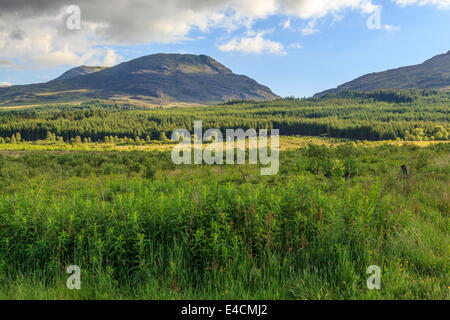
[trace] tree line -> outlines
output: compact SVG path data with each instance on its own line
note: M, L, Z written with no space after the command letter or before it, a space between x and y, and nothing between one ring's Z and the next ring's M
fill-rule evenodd
M280 129L280 134L290 136L295 135L324 136L364 140L385 140L389 139L418 140L448 140L450 131L448 105L450 101L448 95L441 92L389 92L361 93L347 93L333 97L302 99L289 98L266 102L232 102L221 105L185 108L181 107L148 109L103 101L90 101L79 106L38 108L29 110L0 112L0 143L43 140L73 142L111 142L119 139L148 140L165 140L170 137L173 130L183 128L193 131L193 121L202 120L204 128L216 128L222 130L237 128L248 129ZM414 99L402 99L411 95Z

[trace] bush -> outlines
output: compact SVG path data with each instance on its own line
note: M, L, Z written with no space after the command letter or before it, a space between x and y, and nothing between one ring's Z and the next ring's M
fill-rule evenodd
M144 167L144 178L149 179L147 180L152 180L155 178L156 174L156 170L155 166L151 163L149 162L147 162Z

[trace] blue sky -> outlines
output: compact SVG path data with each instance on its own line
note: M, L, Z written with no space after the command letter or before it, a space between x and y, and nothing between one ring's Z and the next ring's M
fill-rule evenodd
M62 36L60 31L53 33L46 16L23 16L23 27L19 21L10 26L9 38L2 39L0 31L0 50L3 43L4 49L0 51L0 83L21 84L49 81L70 68L82 64L114 64L152 53L189 53L210 55L237 73L247 75L270 88L278 95L304 97L334 87L364 74L422 62L436 55L450 50L450 0L408 0L386 1L344 0L342 7L327 9L327 0L321 0L325 8L313 9L318 11L303 13L309 8L302 5L310 0L304 0L297 9L269 9L262 13L255 13L258 8L248 7L233 7L227 14L226 21L222 16L219 23L210 21L212 15L224 12L222 7L200 7L199 11L205 10L204 15L186 19L176 30L170 30L159 38L161 26L161 21L156 27L145 23L129 29L129 34L138 35L131 41L127 41L127 35L119 37L116 31L99 36L98 21L86 14L88 21L87 27L76 36ZM381 29L368 29L367 20L375 12L354 4L359 2L375 6L381 5ZM34 32L39 23L43 25L42 32L52 33L53 38ZM41 49L35 49L39 40L45 38L49 43ZM180 20L192 16L192 11L180 11ZM14 29L20 40L9 40ZM128 23L126 27L134 23L121 17L120 23ZM81 11L83 17L83 3L79 3ZM198 23L204 16L206 22ZM32 47L27 54L27 44ZM92 54L84 55L83 50ZM49 10L57 8L49 5ZM3 18L0 14L0 27ZM73 45L80 49L71 49ZM130 11L131 19L134 11Z

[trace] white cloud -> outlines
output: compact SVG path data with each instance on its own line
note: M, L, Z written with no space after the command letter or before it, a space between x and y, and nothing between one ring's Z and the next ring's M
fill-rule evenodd
M295 49L299 49L303 48L303 45L300 43L293 43L289 45L289 47Z
M440 9L450 9L450 0L393 0L395 3L401 6L416 5L422 6L425 5L433 5L439 8Z
M115 50L111 49L107 49L106 52L103 62L100 64L103 66L113 66L117 64L118 62L123 61L123 57L116 53Z
M0 16L0 59L6 61L13 59L18 60L22 68L30 69L49 68L65 65L73 66L83 64L99 64L116 62L122 58L116 55L114 51L106 46L97 46L101 41L98 40L93 32L98 26L92 23L85 23L82 30L72 31L61 29L61 23L62 11L53 16L25 17L20 20L20 24L15 24L12 18L5 18ZM2 65L8 67L18 67L17 64L10 63ZM20 37L11 37L11 34L20 35Z
M290 30L291 28L291 19L289 18L282 23L282 28L285 30Z
M400 29L400 26L389 25L385 24L387 25L383 25L383 29L389 32L394 31L396 31Z
M45 67L55 67L61 65L76 65L82 63L83 59L77 55L66 46L63 49L54 51L47 51L41 55L35 56L30 59L31 62L39 65Z
M278 14L305 19L317 18L348 8L359 10L366 12L370 11L371 0L193 0L189 1L181 0L148 0L144 1L138 0L119 1L103 0L73 0L72 3L80 6L83 28L88 24L94 25L95 35L103 37L107 41L118 43L138 43L154 41L167 42L183 39L191 29L207 30L214 27L236 27L240 25L247 25L256 19L263 19ZM32 1L18 0L12 2L8 0L0 0L1 13L0 11L0 20L9 16L13 13L20 18L28 18L45 17L59 15L60 19L67 16L61 12L63 8L59 1L49 0Z
M232 31L242 28L251 29L255 22L276 15L284 17L284 29L291 28L291 19L302 19L310 22L303 30L304 35L317 32L315 21L328 15L339 18L347 10L355 10L367 15L375 10L374 0L188 0L130 0L126 1L114 0L73 0L69 2L81 7L82 28L78 31L70 31L65 28L65 20L67 16L60 1L52 0L31 1L27 0L0 0L0 59L13 59L23 67L45 67L66 64L115 64L122 58L109 48L113 45L145 44L154 42L165 43L179 42L188 39L190 32L194 30L207 33L216 28L222 28ZM282 44L268 40L261 36L245 36L241 39L235 38L230 41L229 47L233 46L237 48L247 42L252 44L248 50L241 47L239 51L260 51L280 54L284 52ZM450 0L394 0L398 5L419 4L432 4L441 8L450 6Z
M0 82L0 88L12 86L12 84L8 82Z
M301 30L302 34L306 36L314 34L320 31L316 28L317 21L315 19L310 21L309 21L306 26L302 29Z
M287 0L282 2L286 3L285 4L285 12L296 16L300 18L305 19L320 18L330 14L336 13L344 9L351 8L349 9L359 10L365 13L370 13L374 11L375 5L369 0L319 0L303 1Z
M258 54L263 53L267 53L279 55L285 55L284 47L281 43L265 39L263 33L259 33L253 37L234 38L230 40L230 41L219 46L219 50L228 52L233 51L247 53L254 53Z

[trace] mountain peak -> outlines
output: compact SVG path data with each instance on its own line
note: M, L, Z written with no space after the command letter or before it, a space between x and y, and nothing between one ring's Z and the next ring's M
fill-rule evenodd
M83 65L71 69L63 73L62 75L55 79L56 80L65 80L80 76L97 72L108 68L109 67L97 66L89 66Z
M158 73L167 75L176 73L193 74L232 74L232 71L209 56L203 55L181 54L173 54L159 53L141 57L126 63L128 70L132 70L134 72L147 73Z

